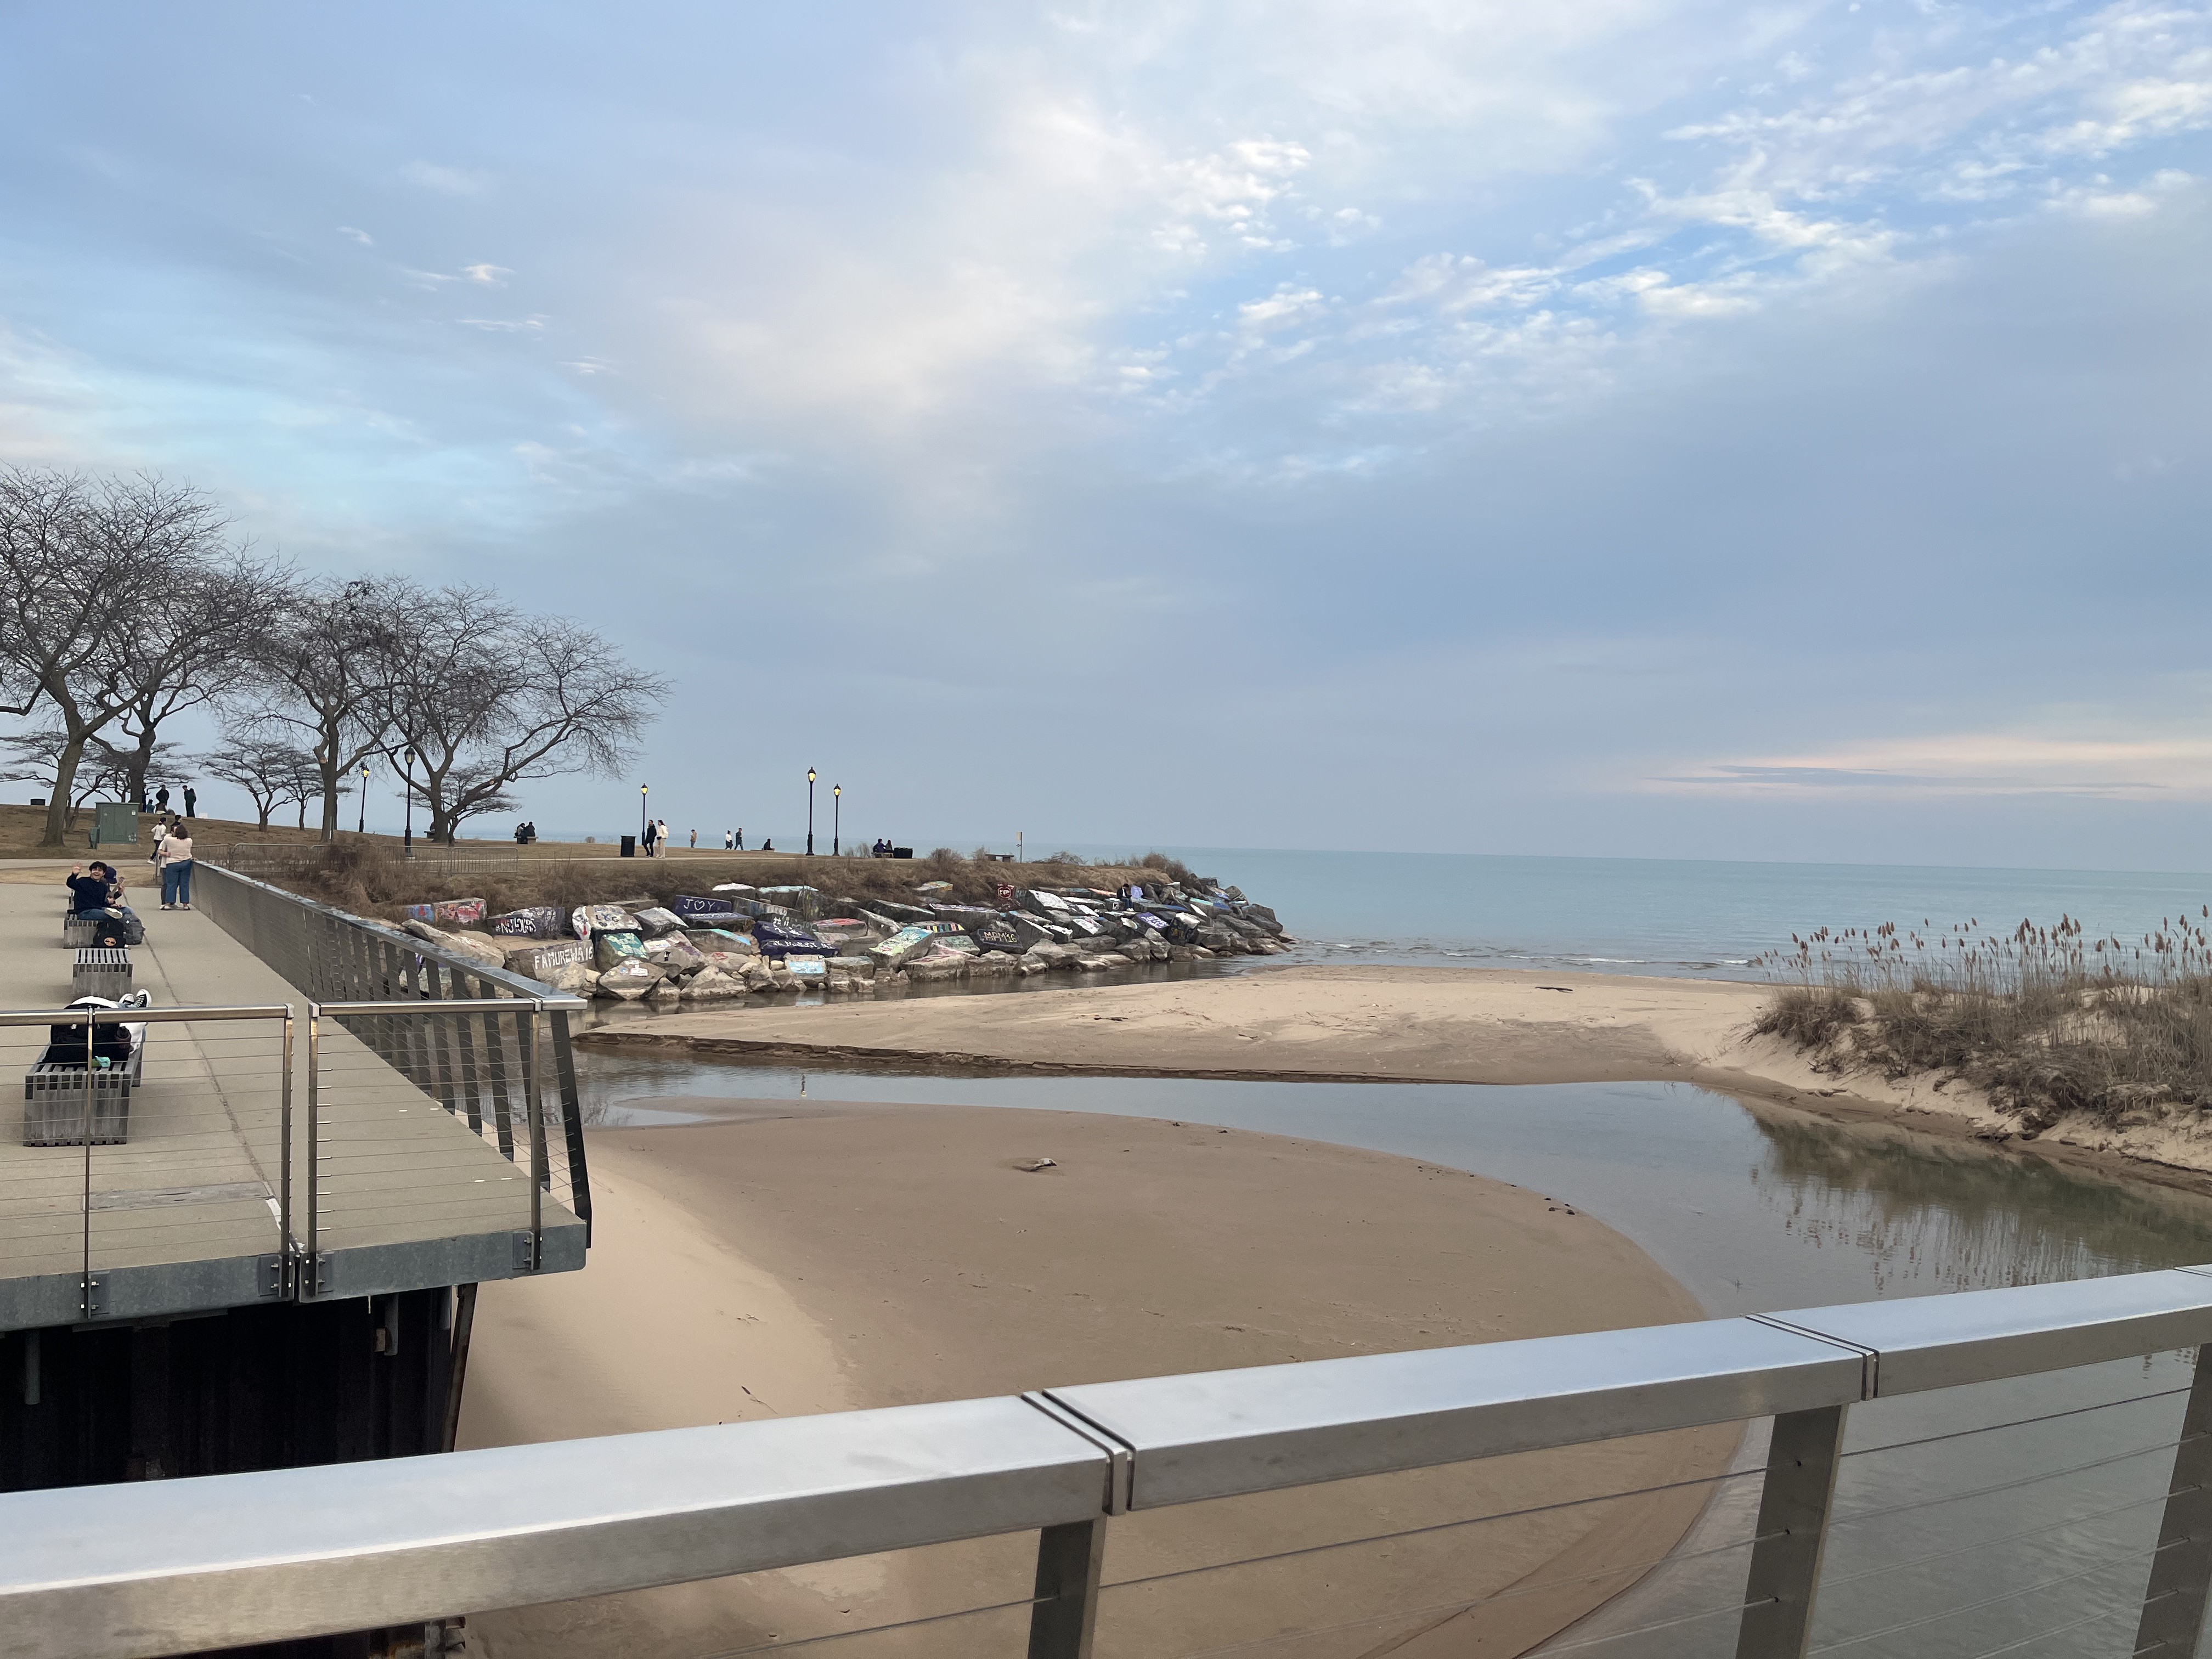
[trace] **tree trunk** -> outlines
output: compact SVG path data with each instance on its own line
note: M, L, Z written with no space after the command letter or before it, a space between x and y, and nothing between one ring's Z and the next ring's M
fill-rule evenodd
M74 814L72 804L76 775L90 734L79 732L66 736L58 756L52 793L49 798L46 819L40 847L65 848Z
M336 743L331 742L317 757L321 775L323 804L321 840L326 843L336 842L338 829L340 805ZM301 827L304 828L305 802L301 805Z

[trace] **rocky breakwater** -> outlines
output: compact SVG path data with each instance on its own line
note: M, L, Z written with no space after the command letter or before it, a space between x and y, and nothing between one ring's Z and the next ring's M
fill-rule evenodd
M488 917L472 900L416 908L402 926L414 936L575 994L629 1001L714 1000L815 988L836 996L894 994L909 985L1024 976L1050 972L1109 973L1147 963L1279 953L1292 942L1273 912L1232 887L1147 883L1114 891L1078 888L998 889L998 906L951 904L947 884L930 882L914 890L912 903L836 897L805 885L757 889L737 884L677 898L674 906L605 904L567 910L541 906Z

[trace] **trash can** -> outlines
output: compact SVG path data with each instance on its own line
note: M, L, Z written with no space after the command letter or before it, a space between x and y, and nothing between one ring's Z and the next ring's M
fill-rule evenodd
M636 854L637 836L626 834L620 837L619 856L624 858L634 858Z

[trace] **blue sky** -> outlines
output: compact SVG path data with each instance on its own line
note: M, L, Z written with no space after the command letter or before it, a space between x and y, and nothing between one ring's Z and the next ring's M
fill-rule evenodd
M644 780L676 826L801 833L806 766L845 782L854 830L921 842L1127 842L2206 868L2212 806L2204 610L2212 8L2168 4L1368 3L823 7L144 8L95 26L66 9L16 9L0 27L0 452L19 459L161 469L223 498L243 533L311 567L481 580L602 627L679 686L632 780L546 783L526 803L544 825L619 830Z

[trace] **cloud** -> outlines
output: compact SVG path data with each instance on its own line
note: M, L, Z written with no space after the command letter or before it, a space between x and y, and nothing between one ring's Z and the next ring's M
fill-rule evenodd
M489 187L490 175L478 171L417 161L408 163L402 170L401 176L407 182L422 189L444 195L461 197L478 195Z
M2184 734L2156 735L2124 732L2094 737L2054 737L2027 731L1986 731L1847 744L1823 753L1713 763L1681 773L1648 779L1650 787L1767 796L1861 791L1966 797L2081 797L2117 799L2184 799L2212 801L2212 740Z
M462 267L461 275L470 281L481 284L493 286L504 286L506 278L514 274L507 268L487 263L480 263Z
M529 317L518 319L467 318L458 319L462 325L488 332L501 333L530 333L541 332L548 327L550 319L542 314L534 314Z
M374 239L366 231L349 226L337 227L336 234L350 239L363 246L374 246Z

